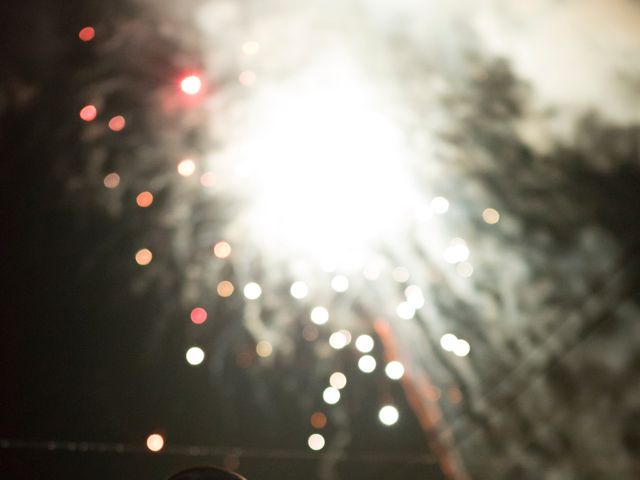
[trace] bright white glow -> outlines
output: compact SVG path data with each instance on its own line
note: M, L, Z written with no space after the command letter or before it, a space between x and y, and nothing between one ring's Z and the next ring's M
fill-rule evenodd
M262 292L261 286L254 282L249 282L251 283L246 284L243 290L244 295L247 299L252 300L258 299L261 296Z
M460 339L456 342L456 343L452 352L456 355L460 357L464 357L468 355L470 352L470 345L466 340Z
M343 373L339 372L334 372L330 377L329 382L331 386L339 390L345 387L347 383L347 379L345 375Z
M328 404L332 405L337 403L340 399L340 392L337 388L333 387L327 387L323 392L323 400Z
M385 369L385 373L390 379L397 380L403 377L405 371L404 367L401 362L397 361L391 361L386 365Z
M405 290L405 295L407 299L408 303L409 303L416 309L423 308L425 301L422 291L419 286L415 285L409 285Z
M317 325L321 325L326 324L329 319L329 313L327 309L321 306L318 306L313 308L310 314L311 321Z
M357 337L355 344L357 350L363 353L371 352L374 346L374 341L372 337L368 335L361 335Z
M202 84L201 79L195 75L191 75L184 78L181 82L181 88L183 92L189 95L195 95L200 91Z
M315 433L311 435L310 435L308 439L308 445L311 450L317 451L322 449L325 445L325 440L324 438L321 434Z
M296 281L291 285L290 290L291 295L295 298L300 299L305 298L308 294L308 288L305 282L300 281Z
M163 436L159 434L155 433L148 436L146 442L147 447L150 451L155 452L162 450L165 442Z
M395 407L390 405L386 405L380 409L378 416L380 421L386 426L390 426L394 424L398 421L399 417L399 412Z
M447 333L442 336L440 340L441 347L446 351L450 351L451 352L455 349L458 342L458 338L454 335L450 333Z
M337 275L332 278L331 282L331 286L334 291L339 292L345 292L349 287L349 281L347 277L343 275Z
M337 350L344 348L349 342L349 340L342 330L331 334L329 338L329 343L331 347Z
M399 317L403 319L408 320L414 317L415 313L415 307L409 302L402 302L396 307L396 312Z
M387 107L384 98L367 75L358 71L356 63L341 52L325 52L317 62L291 80L257 88L251 110L254 120L249 128L237 138L238 152L236 161L248 175L239 185L251 202L247 218L242 219L261 241L263 248L311 259L317 264L329 253L341 254L349 251L366 249L390 238L395 238L403 229L414 201L412 178L409 173L410 157L401 131L384 112Z
M376 367L376 361L374 357L370 355L364 355L359 359L358 363L358 367L362 372L366 373L370 373L374 371Z
M449 245L445 250L443 255L446 262L453 264L465 261L469 258L470 252L468 247L463 239L459 238L456 238L451 241Z
M338 331L345 337L346 343L347 345L351 343L352 337L351 333L349 330L345 329L342 329Z
M440 196L434 198L431 202L430 206L433 213L440 215L446 213L449 208L449 201L445 198Z
M201 348L197 347L192 347L187 350L186 357L187 362L191 365L196 366L202 363L205 357L205 353Z
M189 159L184 159L177 165L177 169L178 173L182 176L191 176L195 172L196 166L193 160Z

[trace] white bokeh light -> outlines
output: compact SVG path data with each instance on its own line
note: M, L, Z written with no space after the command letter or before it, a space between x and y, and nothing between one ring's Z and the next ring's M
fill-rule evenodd
M205 355L204 351L200 348L195 346L188 349L185 356L187 361L190 365L196 366L200 364L204 361Z
M329 343L331 347L337 350L344 348L350 341L343 331L339 331L331 334L329 338Z
M341 293L347 291L349 287L349 281L347 277L343 275L337 275L332 278L331 282L331 286L334 291Z
M315 433L311 435L310 435L308 439L308 445L311 450L317 451L322 449L325 445L325 440L324 438L321 434Z
M323 400L328 404L333 405L339 402L340 398L340 392L337 388L333 387L327 387L323 392Z
M448 333L442 336L440 340L440 344L442 348L446 351L452 352L455 349L458 342L458 339L454 334Z
M380 410L378 415L379 419L384 425L389 426L393 425L398 422L399 417L399 413L396 407L389 405L384 405Z
M297 299L301 299L305 298L308 294L308 288L307 284L301 281L297 281L292 284L290 288L290 292L293 297Z
M343 373L339 372L335 372L330 376L329 381L330 385L335 388L339 390L345 387L347 383L347 379L345 375Z
M310 318L312 322L318 325L322 325L327 323L329 319L329 313L327 309L321 306L317 306L312 309L310 314Z
M261 286L254 282L249 282L251 283L246 284L243 290L244 295L247 299L252 300L256 300L261 296L262 292Z
M462 339L458 339L453 349L453 353L459 357L463 357L467 356L470 352L470 345L467 341Z
M368 335L361 335L357 337L355 344L357 350L363 353L368 353L372 351L374 347L374 341L372 337Z
M404 367L402 363L398 361L390 361L385 368L385 373L387 377L393 380L398 380L403 377L405 371Z
M396 312L399 317L403 319L408 320L414 317L415 313L415 308L410 302L407 301L399 303L396 309Z
M358 367L362 372L366 373L370 373L374 371L376 367L377 363L374 357L370 355L364 355L359 359L358 363Z

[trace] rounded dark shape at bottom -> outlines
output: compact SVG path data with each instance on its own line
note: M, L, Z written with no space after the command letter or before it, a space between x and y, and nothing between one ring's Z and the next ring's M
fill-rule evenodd
M194 467L179 472L171 476L168 480L246 480L245 478L235 473L228 470L216 467Z

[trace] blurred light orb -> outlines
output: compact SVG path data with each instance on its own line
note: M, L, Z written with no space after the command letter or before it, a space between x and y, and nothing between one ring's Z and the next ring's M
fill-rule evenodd
M138 265L145 266L151 263L153 257L152 252L148 249L145 248L138 250L135 255L135 260Z
M255 73L252 71L244 71L239 75L238 79L241 84L245 86L251 86L255 83L257 78Z
M434 198L433 198L430 204L431 209L434 214L440 215L446 213L449 209L450 203L445 197L439 196Z
M459 357L463 357L467 356L470 352L470 345L467 341L462 339L458 339L453 349L453 353Z
M94 120L96 118L97 114L97 110L95 106L93 105L86 105L80 110L79 115L82 120L86 122L90 122Z
M498 211L496 209L492 208L486 208L482 213L482 217L484 221L488 224L492 225L498 223L500 219L500 215Z
M202 324L207 320L207 316L208 316L207 312L204 308L200 307L196 307L194 308L193 308L190 314L190 318L193 323L197 325Z
M374 347L374 341L372 337L368 335L364 334L357 337L355 344L357 350L363 353L368 353L372 351Z
M225 298L226 298L232 295L234 291L234 287L232 283L229 281L224 280L224 281L219 282L216 289L219 296Z
M185 94L190 95L195 95L200 91L202 86L202 82L200 78L196 75L190 75L184 78L183 78L180 84L181 89Z
M153 198L154 200L153 194L147 191L144 191L137 195L136 199L136 203L139 207L143 208L147 208L148 207L153 203Z
M94 28L90 26L86 26L79 31L78 36L80 40L84 42L88 42L92 40L95 36L95 30Z
M339 390L343 389L346 385L347 383L347 379L345 375L343 373L339 372L335 372L333 373L332 373L329 379L329 384L333 387Z
M310 318L312 322L318 325L322 325L327 323L329 319L329 313L327 309L321 306L317 306L312 309L310 314Z
M397 305L396 312L401 319L408 320L413 318L416 310L414 306L410 302L406 301Z
M200 177L200 184L204 187L209 188L214 186L216 181L216 178L213 172L204 172Z
M313 433L315 434L310 435L308 439L308 445L311 450L318 451L322 449L325 445L325 440L323 436L317 433Z
M256 346L256 352L259 356L264 358L268 357L272 354L273 350L272 344L265 340L261 340L263 341L258 342Z
M447 263L454 264L465 261L469 258L470 252L468 247L466 243L463 239L459 238L454 238L446 248L443 255L444 258Z
M349 342L349 340L342 330L331 334L329 338L329 343L332 348L339 350L345 347Z
M191 159L187 158L179 162L177 166L177 170L180 175L187 177L192 175L195 171L196 167L195 162Z
M125 118L121 115L118 115L113 117L109 120L108 125L109 129L115 132L119 132L125 128L126 122Z
M410 277L410 273L408 269L405 267L400 266L395 268L394 268L392 272L392 277L396 282L403 283L408 281Z
M204 361L205 355L204 351L200 348L195 346L188 349L185 356L187 361L190 365L195 366L200 365Z
M458 342L458 338L454 334L448 333L442 336L440 340L440 344L442 348L446 351L453 352Z
M153 433L148 436L146 440L146 445L149 450L153 452L157 452L161 451L164 446L165 442L163 436L157 433Z
M244 295L247 299L252 300L256 300L261 296L262 292L260 285L254 282L249 282L251 283L246 284L243 290Z
M384 405L380 410L378 415L379 419L384 425L389 426L394 425L398 421L399 417L399 413L396 407L389 405Z
M385 373L387 377L393 380L398 380L402 378L405 372L404 366L401 362L393 360L388 363L385 368Z
M331 287L335 292L341 293L347 291L349 287L349 282L348 278L344 275L337 275L332 278L331 283Z
M321 429L325 427L327 423L327 418L325 414L321 412L314 412L311 416L310 421L311 425L315 428L317 429Z
M425 299L420 287L416 285L409 285L405 290L405 296L407 300L415 309L419 309L423 307L425 303Z
M464 278L468 278L472 276L474 269L471 263L467 262L461 262L456 265L456 270L458 274L459 275Z
M242 51L245 55L249 56L254 55L258 53L260 49L260 45L258 42L254 41L246 41L242 46Z
M220 241L215 244L213 250L214 254L217 258L224 259L230 256L232 250L230 244L225 241Z
M362 372L366 373L370 373L374 371L376 367L377 363L374 357L370 355L364 355L359 359L358 363L358 367Z
M315 326L311 325L305 325L302 331L302 335L305 340L309 342L313 342L317 340L319 336L319 332L318 330Z
M120 177L117 173L113 172L106 175L103 180L103 183L106 188L113 189L117 187L120 183Z
M308 294L308 287L305 282L299 281L295 281L290 288L290 293L293 297L297 299L301 299L305 298Z
M323 392L323 400L328 404L333 405L339 402L341 396L340 391L336 388L331 386L326 388Z

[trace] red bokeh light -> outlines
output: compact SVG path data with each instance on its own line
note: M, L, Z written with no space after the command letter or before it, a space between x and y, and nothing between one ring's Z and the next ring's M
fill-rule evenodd
M111 130L115 132L122 131L125 127L126 122L124 117L120 115L116 116L115 116L109 120L108 125Z
M85 105L80 111L79 115L81 119L87 122L93 121L96 118L97 114L97 110L95 106L93 105Z
M191 320L194 324L201 324L205 322L207 318L208 315L205 309L201 307L195 307L191 312L190 316Z
M186 94L191 95L195 95L200 91L202 86L202 82L199 76L195 75L189 75L181 80L180 86L182 91Z
M89 26L82 28L79 32L78 36L82 41L87 42L91 40L95 37L95 29L92 27Z

